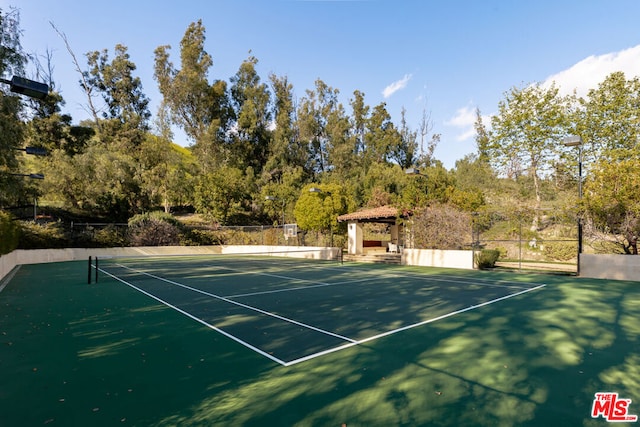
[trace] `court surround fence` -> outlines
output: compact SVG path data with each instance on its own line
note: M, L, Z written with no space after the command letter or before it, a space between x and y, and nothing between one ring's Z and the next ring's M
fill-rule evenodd
M490 249L497 250L500 255L496 266L520 269L549 270L565 272L576 272L577 268L578 241L577 234L577 224L575 219L557 210L531 210L513 212L493 211L474 214L472 218L472 249Z

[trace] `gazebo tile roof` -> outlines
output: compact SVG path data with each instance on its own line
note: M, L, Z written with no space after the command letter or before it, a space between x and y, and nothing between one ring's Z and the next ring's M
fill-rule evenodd
M338 216L337 219L340 222L346 221L361 220L387 219L391 218L395 218L398 216L399 210L398 208L388 205L384 206L368 209L361 210L356 212L345 214Z

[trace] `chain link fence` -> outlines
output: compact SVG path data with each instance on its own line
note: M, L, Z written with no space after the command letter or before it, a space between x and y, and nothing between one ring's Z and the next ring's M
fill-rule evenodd
M328 246L341 247L345 245L346 239L343 234L339 234L338 230L321 232L307 232L300 230L293 236L285 234L283 225L238 226L190 225L188 236L182 243L189 244L255 245L304 246ZM126 239L128 227L127 223L95 223L71 222L70 227L71 234L75 240L87 242L94 241L98 245L103 245L110 235L117 243L127 245L122 239Z
M473 247L480 249L490 249L497 250L500 255L496 266L519 269L550 270L562 272L575 272L577 268L578 241L578 224L576 218L572 218L560 210L529 210L513 212L490 211L474 214L473 219Z

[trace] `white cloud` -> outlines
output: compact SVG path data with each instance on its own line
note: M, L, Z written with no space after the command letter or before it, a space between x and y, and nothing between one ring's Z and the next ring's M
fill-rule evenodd
M560 93L564 95L571 94L575 90L578 96L585 97L590 89L597 89L598 85L612 72L620 71L624 72L627 79L640 76L640 45L621 51L596 56L592 55L577 63L568 69L560 72L547 78L543 83L543 87L548 87L554 82L559 89Z
M403 78L388 85L382 92L382 94L385 99L388 98L396 92L400 90L405 88L412 77L412 74L406 74Z
M476 133L474 125L476 118L476 107L471 104L470 104L458 109L452 118L444 122L445 125L454 127L460 129L455 138L457 141L463 141L473 137ZM483 117L483 123L487 123L488 117Z

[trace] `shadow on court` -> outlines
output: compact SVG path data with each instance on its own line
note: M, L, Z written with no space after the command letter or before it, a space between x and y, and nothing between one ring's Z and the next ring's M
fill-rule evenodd
M0 397L3 426L50 425L222 425L290 426L465 425L553 425L576 426L603 425L606 420L590 418L594 393L607 390L632 400L629 413L640 414L640 284L599 281L557 276L512 275L500 273L454 272L458 275L521 282L525 287L534 282L546 282L545 288L291 366L283 367L127 286L109 280L87 286L83 262L23 266L0 294ZM380 274L423 271L372 266ZM412 312L409 298L409 319L420 319L419 310Z

